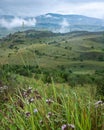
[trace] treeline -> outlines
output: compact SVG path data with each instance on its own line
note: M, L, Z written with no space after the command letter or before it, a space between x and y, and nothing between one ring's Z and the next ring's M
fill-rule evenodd
M62 68L60 68L56 70L40 68L38 65L34 66L17 65L7 65L9 64L1 66L1 70L0 74L1 74L0 76L6 75L4 76L8 77L8 72L10 77L10 73L12 74L16 73L15 74L23 75L21 76L34 77L36 79L40 79L45 83L51 83L51 79L53 78L54 82L59 83L65 83L67 82L70 86L75 87L73 86L79 85L84 86L84 84L96 84L98 87L98 91L102 94L104 94L104 70L96 71L95 74L90 75L88 74L84 75L80 74L75 74L71 71L73 70L66 70Z

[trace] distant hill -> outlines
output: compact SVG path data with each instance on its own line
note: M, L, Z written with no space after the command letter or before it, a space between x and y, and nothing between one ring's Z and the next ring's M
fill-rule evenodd
M49 13L47 14L38 16L37 18L36 16L37 24L36 26L39 28L42 27L40 28L44 27L42 28L48 28L54 30L56 29L56 31L64 32L73 31L77 31L81 30L82 32L82 30L91 31L101 31L102 29L104 30L103 24L104 26L104 21L101 19L94 18L90 17L88 17L81 15L65 15L55 14Z
M10 34L4 38L3 37L0 41L0 64L22 65L24 64L34 66L38 65L42 68L53 69L60 69L64 70L63 67L66 68L70 71L71 69L75 73L80 72L90 74L91 73L95 73L96 70L103 70L104 68L104 33L102 32L94 32L80 31L65 33L54 33L50 31L44 31L26 30L28 31L17 32L13 34Z
M97 31L104 31L104 21L101 19L96 18L88 17L81 15L66 15L58 14L49 13L35 17L24 17L8 15L1 15L0 18L0 35L2 36L9 33L9 32L13 32L18 31L32 29L45 30L49 30L55 32L59 32L63 33L73 31L92 31L90 32Z
M64 15L58 14L48 13L48 14L37 16L36 19L40 21L37 22L42 22L43 20L43 23L49 23L60 24L60 21L61 23L64 19L68 21L67 22L71 25L104 25L104 23L102 19L95 18L83 16L84 15Z

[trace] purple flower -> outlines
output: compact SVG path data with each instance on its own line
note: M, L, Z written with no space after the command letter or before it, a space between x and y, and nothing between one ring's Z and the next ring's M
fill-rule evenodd
M22 94L22 95L24 98L28 97L27 92L25 90Z
M61 130L70 130L68 129L73 130L75 129L75 126L72 124L63 124L61 128Z
M30 117L31 113L30 115L30 112L27 112L24 114L28 117Z

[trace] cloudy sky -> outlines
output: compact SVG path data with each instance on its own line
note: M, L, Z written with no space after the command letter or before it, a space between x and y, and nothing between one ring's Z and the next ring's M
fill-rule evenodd
M50 13L70 14L79 14L93 17L102 18L104 19L104 0L0 0L0 15L8 14L10 15L27 16L36 16L41 14Z

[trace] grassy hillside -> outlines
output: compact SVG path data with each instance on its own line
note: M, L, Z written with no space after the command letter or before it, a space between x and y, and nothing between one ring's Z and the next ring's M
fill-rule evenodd
M7 36L7 37L0 40L0 64L3 65L7 64L12 66L14 65L37 66L41 69L60 70L64 70L70 71L75 74L93 74L98 70L103 70L104 68L104 36L102 32L97 33L81 32L75 32L64 34L55 34L51 32L43 31L44 32L39 31L35 31L31 30L32 31L18 32L12 35L11 34Z
M9 34L7 37L0 39L0 121L0 130L103 130L104 128L104 63L104 32L95 32L91 33L87 32L74 32L63 34L57 34L47 31L40 31L28 30L30 31L18 32L13 34Z
M47 31L37 31L31 30L29 31L19 32L12 34L14 35L11 34L6 37L1 39L0 42L0 60L1 68L6 74L11 72L17 74L21 74L19 75L34 77L38 79L41 77L44 82L49 82L51 81L51 77L53 77L54 81L59 83L66 82L70 84L68 85L74 86L78 84L82 85L87 83L94 84L102 85L102 83L104 80L103 74L104 70L104 36L103 32L92 32L94 33L88 32L73 32L64 34L56 33L57 34ZM101 83L99 84L99 80L101 80Z
M34 65L36 61L36 58L39 62L39 65L42 66L47 67L47 66L51 67L55 67L51 64L51 66L49 63L53 62L55 66L63 64L66 65L71 65L71 67L73 63L77 64L81 63L83 64L87 62L87 63L91 64L91 62L92 60L92 64L100 63L102 66L104 59L104 42L103 33L98 33L78 32L66 34L56 34L49 32L43 31L45 32L33 31L27 31L25 32L19 32L12 35L8 35L7 37L0 40L0 62L3 64L7 63L10 64L23 64L22 58L24 59L25 63L30 65ZM48 65L47 63L46 61L48 61Z

